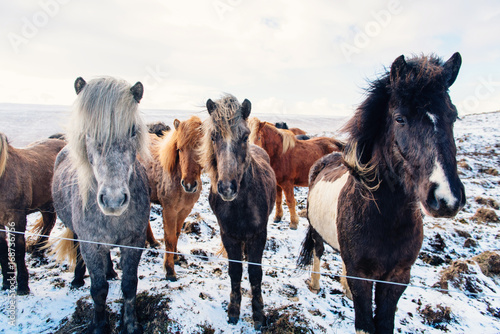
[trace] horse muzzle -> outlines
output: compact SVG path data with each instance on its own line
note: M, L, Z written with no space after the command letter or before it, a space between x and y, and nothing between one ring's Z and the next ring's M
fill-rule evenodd
M462 209L466 202L465 190L463 185L460 181L458 186L445 192L441 191L436 184L432 184L427 194L425 201L421 201L421 206L424 213L429 216L437 218L441 217L444 218L452 218Z
M198 183L196 180L191 183L186 183L184 179L181 180L181 185L186 193L195 193L198 189Z
M218 181L217 185L217 189L219 194L224 201L232 201L237 197L238 191L238 187L236 181L237 180L233 180L229 182Z
M108 216L119 216L124 213L128 206L130 202L130 195L129 191L125 187L117 188L112 188L102 187L99 192L97 196L97 201L100 208L103 213Z

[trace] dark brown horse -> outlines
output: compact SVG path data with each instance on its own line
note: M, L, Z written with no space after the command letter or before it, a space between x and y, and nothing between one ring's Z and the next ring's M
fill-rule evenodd
M162 208L165 248L166 252L177 252L177 243L184 221L189 214L200 195L202 187L201 176L202 167L199 163L198 151L202 135L201 121L198 117L194 116L183 122L176 119L174 123L174 131L167 132L163 138L159 138L155 135L150 135L151 140L150 149L153 158L145 163L149 183L152 190L150 202L160 204ZM164 266L167 280L176 281L176 274L174 268L174 254L166 253L164 259ZM151 244L151 239L149 235L148 240Z
M25 232L27 223L26 216L31 213L39 211L42 215L37 233L44 235L49 235L54 225L56 218L51 192L51 184L55 159L60 150L67 144L63 140L49 139L36 142L25 148L14 148L9 144L5 135L0 132L0 228L0 263L2 268L3 282L2 289L9 289L11 284L14 280L14 264L10 262L11 258L8 254L15 254L15 260L17 268L17 293L21 295L29 293L28 280L28 273L25 262L25 236L21 234L12 234L10 239L15 238L14 249L9 250L5 229L21 232ZM39 237L34 246L34 255L42 255L42 248L46 242L46 238Z
M275 223L281 221L283 215L282 202L282 193L285 193L286 202L290 212L290 229L297 229L299 218L296 212L296 203L294 195L294 186L307 187L309 184L308 176L310 167L320 158L325 155L334 151L340 151L344 145L341 142L333 138L325 137L318 137L305 141L297 139L293 133L288 130L279 129L270 123L266 122L260 122L257 118L253 118L249 121L251 129L251 142L263 148L269 155L272 167L275 173L277 182L276 211L274 219Z
M455 80L461 65L460 53L456 53L444 64L437 56L417 57L407 60L402 55L394 61L389 72L372 83L368 96L344 128L349 136L344 154L331 154L321 159L311 168L308 207L309 230L303 245L299 265L309 264L314 254L313 271L319 272L324 241L340 252L344 265L344 273L349 276L407 284L410 280L410 269L417 257L423 240L423 227L421 210L434 217L453 217L465 204L464 188L457 174L456 149L453 134L453 124L457 116L457 111L448 94L448 90ZM346 278L353 299L355 314L355 328L357 333L393 333L397 303L406 286ZM313 273L311 287L319 290L319 274ZM375 286L375 316L372 307L373 286Z
M241 105L234 96L227 95L214 102L209 99L206 104L210 117L203 123L204 133L201 149L202 161L211 180L211 187L209 195L209 203L217 218L221 233L221 238L230 260L242 261L244 253L249 262L260 264L267 237L267 222L274 205L276 186L274 173L269 163L269 158L264 150L248 143L250 131L246 122L251 110L251 103L245 99ZM252 305L254 325L258 330L265 322L261 289L262 277L262 267L255 265L249 265L248 270L252 293ZM228 322L234 324L238 322L240 312L242 267L241 263L229 262L229 275L231 279L231 292L228 310Z

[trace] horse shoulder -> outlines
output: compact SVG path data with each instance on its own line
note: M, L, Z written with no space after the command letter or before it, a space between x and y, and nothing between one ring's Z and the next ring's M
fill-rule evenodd
M337 232L338 204L350 175L347 169L342 163L342 157L338 154L330 154L321 159L311 168L308 201L308 209L307 213L309 222L325 241L335 249L340 251Z

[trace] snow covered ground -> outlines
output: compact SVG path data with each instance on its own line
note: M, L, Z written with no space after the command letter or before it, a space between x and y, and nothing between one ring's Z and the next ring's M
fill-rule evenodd
M499 221L478 221L472 218L480 207L489 208L498 216L500 210L491 208L493 201L500 202L500 178L498 171L500 164L500 113L493 113L467 116L456 122L455 133L458 150L459 170L467 192L467 206L453 219L425 218L425 237L421 254L412 269L411 286L407 288L398 305L395 323L397 333L500 333L500 267L495 275L486 275L475 262L468 262L465 271L455 273L455 279L449 282L450 294L433 289L440 286L441 272L457 260L467 260L486 251L498 251L500 247ZM219 228L207 201L208 179L203 176L203 193L186 221L200 227L193 232L181 234L178 250L187 255L177 268L178 282L170 282L164 279L161 250L148 249L143 254L139 269L138 293L147 296L155 296L151 312L156 312L154 322L165 324L162 332L157 325L155 332L192 333L255 333L251 318L250 289L245 268L242 286L244 291L241 307L241 316L238 325L228 325L226 312L230 291L230 280L227 273L227 262L215 255L220 246ZM288 210L285 205L284 222L274 223L271 215L268 227L268 241L264 256L263 296L271 332L288 333L353 333L354 312L351 301L344 296L337 275L341 273L340 256L327 247L323 260L320 293L314 294L307 288L306 281L310 276L309 272L296 270L296 261L308 222L302 217L297 230L289 230ZM86 277L86 285L78 290L71 290L69 286L72 276L65 265L57 264L50 258L45 265L26 255L30 276L31 295L15 297L17 309L17 326L9 326L6 315L11 298L4 292L0 292L0 333L53 333L66 324L60 333L79 333L85 328L75 320L86 309L90 309L90 279ZM273 121L277 118L287 121L291 127L309 123L308 132L332 134L342 123L333 119L272 117L258 116L262 119ZM112 314L119 314L121 305L120 280L110 281L108 304ZM156 237L161 240L163 236L159 206L151 211L151 222ZM296 188L298 211L306 206L307 188ZM56 237L60 232L62 225L59 221L51 234ZM116 268L119 258L118 249L112 253ZM171 126L170 116L157 117ZM34 214L29 217L29 224L33 224L38 216ZM74 311L80 298L78 313ZM471 297L471 292L483 294ZM193 257L198 254L209 258Z

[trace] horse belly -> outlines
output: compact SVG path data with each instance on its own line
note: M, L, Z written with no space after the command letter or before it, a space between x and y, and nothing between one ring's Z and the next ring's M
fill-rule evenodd
M326 242L336 250L339 251L340 249L338 240L337 227L338 203L341 192L347 181L350 173L345 173L343 176L331 182L323 179L319 180L310 191L308 201L308 217L310 223Z

